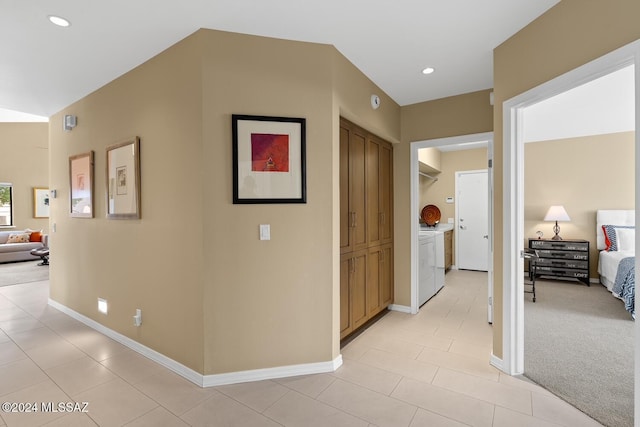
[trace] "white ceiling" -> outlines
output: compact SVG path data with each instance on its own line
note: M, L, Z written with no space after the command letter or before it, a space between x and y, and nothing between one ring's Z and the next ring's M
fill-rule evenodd
M206 28L334 45L338 50L401 106L493 87L492 50L560 0L394 0L328 0L318 1L282 0L112 0L101 2L86 0L0 0L0 108L48 117L147 60L200 28ZM51 14L65 17L73 24L67 28L55 27L46 18ZM427 77L420 72L427 66L434 67L437 71Z

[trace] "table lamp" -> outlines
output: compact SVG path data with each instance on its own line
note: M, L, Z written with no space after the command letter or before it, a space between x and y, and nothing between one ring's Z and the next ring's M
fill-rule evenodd
M545 216L543 221L555 221L555 225L553 228L555 235L551 240L563 240L559 235L560 228L557 221L570 221L570 218L567 213L563 206L559 205L555 205L550 207Z

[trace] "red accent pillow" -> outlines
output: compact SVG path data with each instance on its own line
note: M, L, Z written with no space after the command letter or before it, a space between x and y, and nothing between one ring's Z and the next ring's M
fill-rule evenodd
M30 234L30 242L42 242L42 233L39 231L35 231Z
M602 229L604 236L606 248L604 248L608 251L609 251L611 246L611 242L607 234L607 231L604 225L602 225Z
M603 224L602 228L602 232L604 235L604 243L606 247L605 250L607 250L611 249L611 240L609 240L609 236L607 233L607 229Z

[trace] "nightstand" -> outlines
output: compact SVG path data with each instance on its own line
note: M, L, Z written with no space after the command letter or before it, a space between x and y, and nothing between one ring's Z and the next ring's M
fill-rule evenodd
M589 241L585 240L563 240L541 239L529 239L529 248L537 250L539 258L536 263L536 277L545 276L559 278L574 278L590 286L589 277Z

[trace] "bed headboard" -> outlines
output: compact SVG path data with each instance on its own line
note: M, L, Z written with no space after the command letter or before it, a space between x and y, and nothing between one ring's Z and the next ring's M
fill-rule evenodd
M597 213L596 223L597 249L602 250L606 248L606 247L602 225L635 225L635 210L598 210Z

